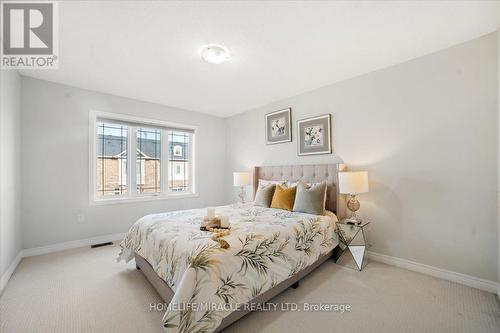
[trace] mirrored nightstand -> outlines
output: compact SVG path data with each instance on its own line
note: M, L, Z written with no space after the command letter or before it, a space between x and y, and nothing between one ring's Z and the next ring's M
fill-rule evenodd
M339 246L340 250L335 263L356 269L361 271L366 264L367 246L364 230L366 226L370 224L370 222L363 222L358 225L348 224L341 222L337 222L336 225L337 229L336 230L339 237Z

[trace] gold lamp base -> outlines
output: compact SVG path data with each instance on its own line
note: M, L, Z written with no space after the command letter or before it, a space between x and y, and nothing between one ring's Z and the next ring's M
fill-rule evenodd
M356 212L360 209L360 204L356 197L356 195L349 195L349 198L347 202L347 208L351 211L351 215L350 217L346 219L346 223L356 224L360 224L363 220L361 218L357 216Z

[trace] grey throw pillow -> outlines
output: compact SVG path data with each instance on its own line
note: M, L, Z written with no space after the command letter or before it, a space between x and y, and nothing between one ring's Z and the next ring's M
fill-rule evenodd
M294 206L292 211L307 213L317 215L325 215L325 205L327 185L326 182L323 182L310 187L302 182L298 182Z
M262 185L262 184L258 186L254 202L254 206L270 207L271 203L274 193L276 185L277 184L272 184Z

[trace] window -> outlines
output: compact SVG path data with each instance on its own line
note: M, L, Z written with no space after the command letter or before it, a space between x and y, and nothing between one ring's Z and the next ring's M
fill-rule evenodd
M189 181L189 169L190 171L189 162L189 133L177 131L171 131L169 134L169 141L171 148L169 151L169 176L170 174L168 185L169 191L180 192L188 190L190 182Z
M194 159L194 149L195 129L178 125L173 126L164 122L136 118L106 113L92 112L91 117L91 125L94 130L91 139L91 199L95 202L103 202L150 199L155 197L164 198L195 194Z
M127 126L116 124L109 122L97 122L97 154L96 167L97 171L96 186L96 191L99 196L107 196L122 195L128 191L126 179L127 167L127 154L128 130Z
M160 141L161 133L160 135L161 129L141 128L137 128L137 132L136 136L137 142L137 151L136 158L137 164L136 168L137 190L138 193L161 193L160 175L161 171L161 139Z

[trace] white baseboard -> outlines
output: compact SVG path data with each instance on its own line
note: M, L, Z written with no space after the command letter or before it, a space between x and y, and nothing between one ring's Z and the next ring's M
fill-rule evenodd
M378 262L398 267L417 272L454 282L478 289L497 294L500 300L500 286L497 282L476 277L460 273L439 268L419 263L404 259L381 254L376 253L369 251L368 254L368 258Z
M71 249L88 246L101 243L122 240L126 233L121 233L119 234L106 235L85 239L77 240L66 242L45 246L21 250L17 255L5 273L1 276L0 285L0 294L1 294L21 260L22 258L46 254Z
M22 250L18 252L18 253L8 268L1 277L0 280L0 294L2 293L7 284L15 270L19 264L23 256L23 252Z
M56 252L71 249L88 246L95 244L103 243L108 242L120 240L124 238L125 233L119 233L121 234L116 234L100 236L95 237L86 239L77 240L66 242L45 246L33 248L25 249L23 251L23 257L27 257L34 256Z

